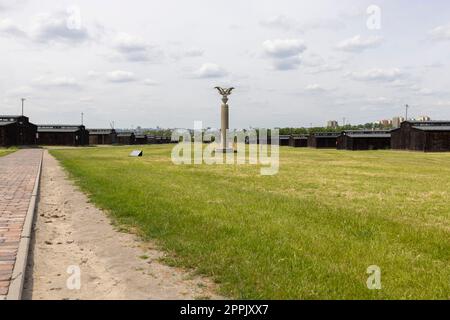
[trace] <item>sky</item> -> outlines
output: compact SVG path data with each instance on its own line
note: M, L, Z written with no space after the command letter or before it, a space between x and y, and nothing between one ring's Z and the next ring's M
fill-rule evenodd
M36 124L79 124L83 113L86 127L109 127L113 121L115 128L155 127L176 128L192 128L195 121L203 121L203 127L220 127L220 97L214 86L236 87L229 99L231 128L323 126L329 119L354 124L371 122L403 115L405 103L410 105L409 114L413 117L427 115L434 119L450 120L450 2L441 0L427 1L383 1L345 0L338 1L260 0L192 0L188 1L174 0L155 1L83 0L0 0L0 114L20 114L21 98L25 98L25 114Z

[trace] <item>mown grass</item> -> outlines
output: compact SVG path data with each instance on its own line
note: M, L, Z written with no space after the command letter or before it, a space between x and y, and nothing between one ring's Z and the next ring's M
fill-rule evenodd
M109 210L118 222L139 230L142 236L158 240L162 247L172 254L169 262L181 266L192 267L216 280L222 293L234 298L295 299L450 299L450 153L433 154L387 151L364 151L360 152L304 149L281 147L279 175L262 177L256 165L172 165L170 158L171 146L146 146L143 158L128 158L129 147L51 150L98 206ZM370 290L366 288L367 267L374 264L381 268L382 290Z
M11 148L0 148L0 157L1 157L14 152L18 150L17 149L13 147L9 147Z

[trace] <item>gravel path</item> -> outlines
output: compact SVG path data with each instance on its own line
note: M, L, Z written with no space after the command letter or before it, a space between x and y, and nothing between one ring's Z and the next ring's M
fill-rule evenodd
M215 287L208 279L200 278L187 271L164 265L158 261L164 254L151 243L139 241L135 236L117 231L111 224L105 213L93 206L85 195L81 192L67 179L67 175L55 159L45 150L42 172L41 185L37 216L29 260L23 295L25 299L192 299L221 298L214 294Z

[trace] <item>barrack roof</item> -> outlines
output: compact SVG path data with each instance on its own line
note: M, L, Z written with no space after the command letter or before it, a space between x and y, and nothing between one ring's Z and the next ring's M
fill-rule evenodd
M5 121L0 121L0 126L5 126L16 123L17 122L13 122L7 121L9 122Z
M391 130L350 130L348 131L344 131L343 130L342 135L346 135L353 138L364 138L368 137L373 138L387 138L391 137Z
M54 125L50 124L39 124L41 125L37 125L37 131L40 132L65 132L63 133L75 132L84 129L84 126L80 125L72 125L56 124Z
M131 136L135 134L132 132L121 132L117 134L117 136L122 137L127 136Z
M86 129L88 130L90 134L111 134L115 132L115 130L113 129Z
M40 132L47 132L49 133L54 132L71 133L76 132L80 130L78 127L70 128L52 128L42 127L38 127L37 131Z
M346 135L352 138L390 138L391 136L391 134L389 133L379 133L365 134L361 134L351 133L353 134L348 134Z
M318 138L325 137L337 137L342 133L338 132L318 132L313 134L314 137L320 137Z
M36 126L40 127L45 128L43 127L50 128L71 128L75 127L80 128L84 128L84 125L79 125L61 124L39 124Z
M0 118L16 118L25 117L27 116L15 115L0 115Z
M450 131L450 125L446 126L442 125L437 126L433 126L427 125L429 126L413 126L413 128L418 130L425 131Z
M412 120L408 120L404 122L407 122L412 124L427 125L439 125L437 124L445 125L449 125L450 127L450 120L434 120L424 121Z

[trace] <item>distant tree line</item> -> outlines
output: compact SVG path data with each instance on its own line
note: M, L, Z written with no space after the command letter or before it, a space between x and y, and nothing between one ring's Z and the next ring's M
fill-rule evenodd
M352 130L388 130L392 129L392 126L386 126L381 124L375 123L365 123L367 124L351 125L339 126L335 128L325 127L313 127L309 128L301 127L297 128L291 127L279 128L279 135L303 134L307 134L321 132L338 132Z
M392 126L388 126L377 123L365 123L367 124L351 125L339 126L335 128L325 127L313 127L309 128L303 127L287 127L279 128L279 135L303 134L307 134L321 132L338 132L352 130L387 130L392 129ZM146 129L144 133L148 135L167 137L171 137L172 129L157 128L155 129ZM258 132L258 128L254 129ZM270 137L270 129L268 132Z
M155 129L146 129L144 132L144 134L151 136L158 136L171 138L172 129L169 129L157 128Z

